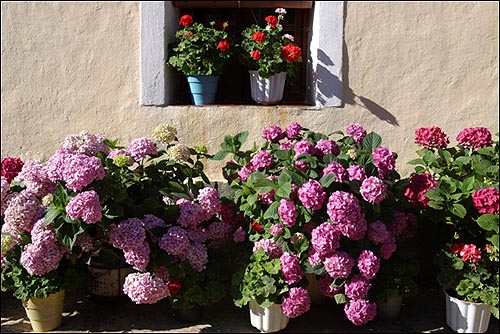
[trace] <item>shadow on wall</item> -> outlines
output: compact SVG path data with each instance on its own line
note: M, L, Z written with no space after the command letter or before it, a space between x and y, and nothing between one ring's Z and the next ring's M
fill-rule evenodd
M343 72L343 97L342 102L344 107L345 104L353 105L357 105L366 109L381 120L382 120L392 125L399 126L399 124L395 116L393 115L387 110L375 102L365 97L357 95L350 87L349 82L349 57L346 44L344 38L342 50L343 54L343 62L342 66ZM344 4L344 30L347 16L347 6L348 5Z

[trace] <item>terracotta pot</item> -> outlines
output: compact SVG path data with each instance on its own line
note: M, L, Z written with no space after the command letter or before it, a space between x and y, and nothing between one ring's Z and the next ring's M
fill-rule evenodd
M48 298L31 298L22 302L23 306L30 321L33 331L38 332L47 332L57 328L61 325L65 294L64 289L47 297Z

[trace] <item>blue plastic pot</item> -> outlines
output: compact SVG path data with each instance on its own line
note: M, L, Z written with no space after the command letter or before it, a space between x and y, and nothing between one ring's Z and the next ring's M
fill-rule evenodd
M196 105L214 104L219 78L219 76L207 75L186 75L192 99L192 102Z

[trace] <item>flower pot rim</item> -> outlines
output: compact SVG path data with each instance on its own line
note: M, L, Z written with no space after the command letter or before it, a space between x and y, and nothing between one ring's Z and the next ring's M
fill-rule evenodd
M466 304L477 305L485 305L483 304L489 305L488 303L482 302L474 302L468 301L464 299L461 299L457 297L455 297L451 295L445 290L443 290L446 296L452 300L456 300Z

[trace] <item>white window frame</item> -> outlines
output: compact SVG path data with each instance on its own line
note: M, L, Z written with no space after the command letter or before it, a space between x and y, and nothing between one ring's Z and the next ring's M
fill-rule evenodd
M344 1L314 1L311 38L310 45L310 59L307 65L307 96L312 105L319 107L342 107L342 54L344 7ZM146 106L170 106L174 98L174 80L168 80L174 76L174 71L166 66L168 44L175 41L175 33L178 28L179 9L173 6L171 1L145 1L140 3L141 28L140 61L140 95L139 104Z

